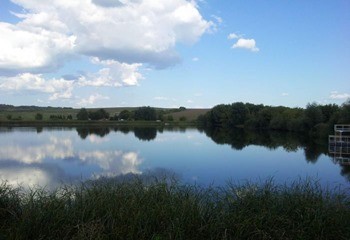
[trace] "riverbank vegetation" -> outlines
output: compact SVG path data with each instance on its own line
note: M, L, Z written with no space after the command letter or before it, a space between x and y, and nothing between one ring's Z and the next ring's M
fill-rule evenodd
M316 137L324 137L333 131L334 124L350 124L350 101L347 101L341 106L333 104L321 105L314 103L308 104L305 109L299 108L292 108L280 106L276 107L238 102L231 104L225 104L217 105L204 115L198 117L198 123L205 128L232 128L237 126L241 126L248 129L263 130L274 130L298 132L306 133Z
M121 181L102 179L81 184L77 186L64 186L54 191L49 192L39 188L32 189L26 192L18 188L12 187L5 182L0 185L0 239L7 239L193 239L346 239L350 239L350 211L349 196L339 190L333 191L323 190L315 180L299 181L289 185L277 185L270 181L258 184L248 183L241 185L228 183L225 187L219 188L180 184L179 182L166 180L146 182L134 178L128 181Z

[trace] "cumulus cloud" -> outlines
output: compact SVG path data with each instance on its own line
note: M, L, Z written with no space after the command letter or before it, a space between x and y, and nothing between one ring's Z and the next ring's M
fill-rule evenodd
M73 53L75 45L75 38L74 36L62 34L57 32L53 32L43 29L31 29L18 25L14 25L6 23L0 22L0 68L0 72L10 73L12 72L16 73L30 71L36 72L43 71L49 71L61 65L64 58Z
M238 36L238 35L234 33L230 33L227 38L230 40L240 38L240 36Z
M46 37L42 41L43 34L54 41L51 45L51 49L43 48L43 58L50 53L53 58L65 48L71 49L73 45L75 53L128 63L146 63L159 67L164 67L174 64L180 60L174 49L177 43L193 44L206 32L210 29L213 23L204 19L198 10L198 7L194 1L178 0L159 1L147 0L120 1L104 0L54 0L50 1L34 0L12 0L17 4L25 8L30 13L17 15L23 19L19 24L10 26L27 30L30 43L46 46ZM42 66L45 62L49 62L50 58L39 61L36 65ZM18 46L9 44L9 53ZM37 47L33 45L30 49Z
M329 98L331 99L340 100L345 100L349 98L350 98L350 94L346 93L340 93L337 91L332 91L330 94Z
M196 1L180 0L157 1L151 0L54 0L50 1L34 0L10 0L24 9L21 13L14 13L19 19L18 23L12 23L0 22L0 90L9 92L24 91L40 92L50 94L49 100L66 99L73 97L73 90L77 87L114 87L137 86L143 77L140 71L141 67L165 68L178 63L181 58L176 51L177 43L192 44L199 40L201 36L215 28L216 23L221 23L222 19L217 16L212 16L214 22L205 20L199 11ZM43 73L51 73L62 67L69 59L78 59L89 57L94 59L92 63L98 66L99 70L76 76L69 72L62 78L45 77ZM87 103L96 101L96 98L84 99ZM72 71L78 72L86 69L76 69Z
M99 94L93 94L91 95L87 98L83 98L79 103L78 101L78 105L81 106L92 105L98 101L103 100L108 100L109 98L108 96L104 96Z
M71 139L59 139L55 137L50 137L45 144L35 146L31 146L25 147L17 145L6 145L0 148L0 162L6 160L15 161L24 164L42 163L44 159L48 158L59 159L63 159L68 158L74 156L72 143Z
M259 50L260 49L256 47L256 43L254 39L249 39L239 38L237 42L231 47L234 48L240 48L247 49L254 52L258 52Z
M117 0L92 0L93 3L99 6L104 7L119 7L124 5L123 3Z
M72 93L73 87L74 82L72 81L64 80L63 78L57 79L53 78L53 79L45 80L41 74L22 73L24 74L19 74L13 77L0 77L0 90L10 92L20 92L29 91L45 93L51 94L50 100L55 100L60 98L67 99L72 97Z
M73 98L73 90L77 87L87 86L100 87L111 87L134 86L139 84L139 80L144 78L138 71L142 64L130 64L122 63L112 60L100 60L97 58L93 58L93 63L102 66L102 68L96 72L92 72L79 76L69 76L67 81L67 77L57 78L59 79L53 78L46 79L42 74L22 73L15 76L7 77L6 76L0 77L0 91L12 93L18 92L27 93L33 92L34 93L45 93L50 95L48 100L52 101L60 99L69 99ZM93 105L97 100L107 99L107 98L97 94L95 94L86 99L82 99L77 105Z
M129 64L123 63L113 60L101 60L98 58L93 58L93 63L103 66L97 73L90 73L85 76L81 76L79 79L79 84L82 86L93 86L97 87L108 86L116 87L127 86L133 86L138 85L138 81L144 77L137 70L143 65L139 63Z
M143 161L136 152L109 151L92 151L90 152L82 152L78 153L80 161L90 164L96 164L104 171L96 177L102 176L106 176L111 177L130 173L139 174L143 173L139 169L139 167Z

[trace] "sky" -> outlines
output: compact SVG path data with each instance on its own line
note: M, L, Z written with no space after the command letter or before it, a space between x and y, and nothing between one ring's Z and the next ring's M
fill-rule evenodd
M0 0L0 104L75 107L131 107L142 106L165 107L209 108L222 103L246 102L276 106L305 107L308 103L329 104L342 104L350 98L350 0L271 0L267 1L251 0L52 0Z

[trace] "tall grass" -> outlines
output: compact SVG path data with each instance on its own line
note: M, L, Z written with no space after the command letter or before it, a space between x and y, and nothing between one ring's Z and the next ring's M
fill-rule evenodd
M296 239L350 239L350 211L349 196L341 191L333 191L323 190L316 181L300 181L290 185L277 185L270 181L260 184L249 183L242 185L228 184L223 188L203 187L192 185L185 185L175 181L154 181L146 183L138 179L134 179L130 181L120 181L106 180L82 183L78 186L64 186L52 192L37 188L27 191L11 187L5 182L0 185L0 239L156 239Z

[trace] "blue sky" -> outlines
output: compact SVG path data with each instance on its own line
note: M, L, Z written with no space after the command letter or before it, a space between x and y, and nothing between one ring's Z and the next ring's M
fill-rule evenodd
M350 97L350 2L346 0L308 0L273 0L269 1L207 0L196 1L176 0L58 0L47 1L35 0L3 0L0 4L0 58L0 103L19 105L90 107L140 106L206 108L222 103L230 103L239 101L270 105L281 105L293 107L305 107L307 103L314 102L322 104L334 103L341 104Z

